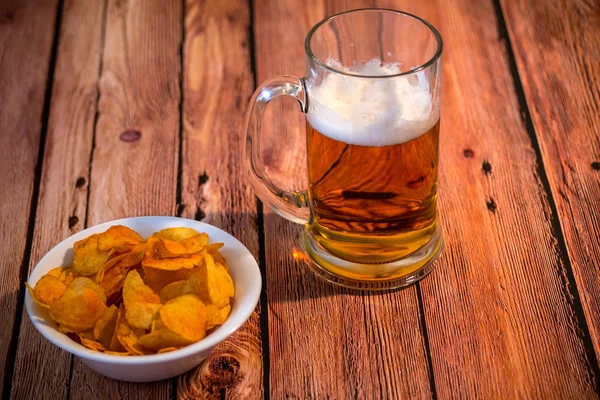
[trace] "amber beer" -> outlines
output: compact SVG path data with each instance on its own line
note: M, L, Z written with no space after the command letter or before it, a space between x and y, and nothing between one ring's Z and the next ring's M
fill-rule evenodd
M335 256L355 263L374 264L392 262L411 254L429 242L437 227L436 209L439 125L439 120L431 128L419 136L408 141L380 147L351 144L336 140L324 135L307 122L309 195L312 210L310 228L317 242Z

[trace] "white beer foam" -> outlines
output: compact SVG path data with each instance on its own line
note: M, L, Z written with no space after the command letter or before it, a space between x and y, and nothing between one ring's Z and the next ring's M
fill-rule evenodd
M357 78L334 74L328 74L317 87L313 82L308 82L309 108L307 116L309 124L324 135L337 141L364 146L377 147L403 143L421 136L434 126L439 118L439 104L433 104L430 92L430 85L423 70L410 76L382 79ZM376 76L391 75L401 73L400 65L396 63L382 63L378 58L349 67L343 67L339 61L330 58L326 61L328 66L350 74Z

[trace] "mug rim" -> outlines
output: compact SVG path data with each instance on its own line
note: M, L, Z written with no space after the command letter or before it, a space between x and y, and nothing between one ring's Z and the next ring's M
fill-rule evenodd
M322 68L332 73L349 77L372 79L384 79L412 75L427 68L437 61L441 56L443 49L443 41L440 33L431 23L420 17L404 11L385 8L360 8L337 13L330 16L322 20L312 27L305 39L305 51L308 57L316 64ZM389 75L374 76L372 75L362 75L349 73L335 69L327 65L318 59L312 51L310 44L313 35L320 27L338 17L348 14L365 11L383 11L401 15L415 19L424 24L436 38L437 48L433 56L426 62L408 71Z

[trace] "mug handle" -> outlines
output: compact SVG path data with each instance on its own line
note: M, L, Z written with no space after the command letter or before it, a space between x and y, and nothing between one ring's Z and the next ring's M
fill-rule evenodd
M293 96L299 103L302 112L306 112L306 94L303 78L292 76L277 76L267 80L257 88L251 100L246 121L245 167L248 172L251 185L259 199L277 214L295 223L306 224L308 220L308 209L309 203L307 190L288 192L275 185L268 176L261 159L261 131L264 112L268 103L273 99L281 95Z

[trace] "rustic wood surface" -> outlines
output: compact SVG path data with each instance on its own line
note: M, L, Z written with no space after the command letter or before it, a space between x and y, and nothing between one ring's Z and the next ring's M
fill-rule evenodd
M53 67L51 62L57 1L15 1L10 4L0 3L0 148L3 154L0 158L0 237L3 243L0 248L0 311L0 364L5 372L0 383L3 396L7 395L10 391L16 348L23 305L22 287L29 260L36 262L38 256L30 254L32 238L31 229L36 210L41 160L38 153L44 144L47 122L48 94L50 89L47 84L48 76Z
M124 398L150 399L259 398L289 399L472 398L600 398L600 298L600 9L594 1L469 0L318 0L309 2L265 0L153 0L31 1L8 0L0 5L0 157L1 278L0 363L3 367L2 397L19 399ZM303 40L310 27L326 16L345 10L372 6L402 9L429 19L441 32L445 40L440 182L440 214L447 247L430 277L404 290L370 295L330 286L312 275L299 248L300 226L289 223L261 206L244 180L242 152L244 114L254 87L270 76L284 73L302 76L304 69ZM58 242L85 227L121 217L140 215L174 215L206 221L240 238L260 263L264 285L260 305L247 323L197 368L175 379L149 384L124 383L104 378L41 337L25 315L23 282L41 257ZM275 181L290 190L306 186L304 119L294 99L277 100L267 110L262 157Z
M578 1L549 3L545 6L533 0L525 1L502 1L507 26L531 118L529 122L529 130L535 130L547 177L544 181L551 191L555 204L551 209L560 217L555 219L555 229L562 230L565 239L558 242L567 263L570 263L578 291L575 295L576 312L584 311L589 330L582 332L584 340L592 340L596 354L600 353L600 257L600 211L600 4L596 2Z

